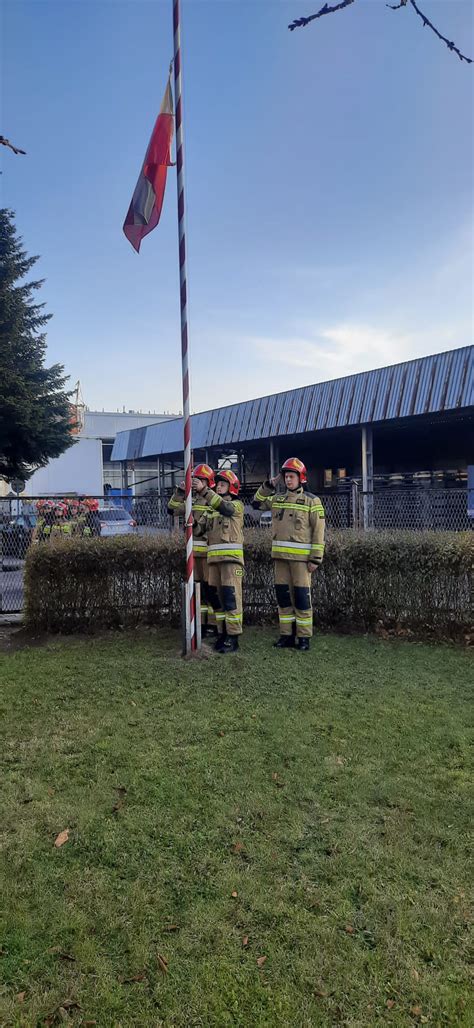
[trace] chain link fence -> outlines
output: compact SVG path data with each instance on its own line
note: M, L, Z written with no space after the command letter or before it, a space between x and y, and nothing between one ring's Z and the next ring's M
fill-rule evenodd
M328 530L342 530L352 528L363 530L464 531L473 527L473 520L467 516L467 489L444 488L380 489L371 494L362 494L354 482L338 492L322 493ZM89 534L97 537L130 534L159 535L182 525L182 519L171 518L167 509L169 495L154 493L133 497L128 494L96 497L98 509L82 523L75 512L81 498L41 498L43 502L48 499L51 529L48 538ZM0 500L0 614L20 613L23 608L23 585L24 563L29 546L38 544L46 537L42 529L43 513L37 509L38 498ZM245 526L269 531L271 527L271 513L254 511L249 498L244 496Z

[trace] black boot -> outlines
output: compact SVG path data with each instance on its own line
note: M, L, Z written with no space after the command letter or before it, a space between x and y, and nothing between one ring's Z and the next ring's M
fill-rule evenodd
M310 647L310 640L306 637L302 637L297 640L296 648L300 651L309 651Z
M222 651L226 641L227 637L227 632L224 626L223 632L218 634L217 640L214 645L214 650L218 652Z
M237 635L228 635L223 645L220 650L220 653L223 654L235 652L239 649L239 641Z
M294 648L295 644L294 635L281 635L277 641L272 644L276 648Z

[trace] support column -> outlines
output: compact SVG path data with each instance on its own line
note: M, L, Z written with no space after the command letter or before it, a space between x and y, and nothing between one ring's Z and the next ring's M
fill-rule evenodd
M362 426L361 434L362 452L362 482L363 504L363 526L364 530L369 530L373 528L373 443L372 428L369 426Z
M279 471L279 449L278 444L271 440L270 443L270 477L273 478L277 476Z

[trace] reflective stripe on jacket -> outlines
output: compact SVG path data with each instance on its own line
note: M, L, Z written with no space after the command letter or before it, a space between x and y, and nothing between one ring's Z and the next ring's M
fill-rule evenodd
M277 559L311 562L317 564L321 563L324 555L325 514L321 500L313 494L304 491L302 486L293 491L288 491L283 494L277 493L269 482L265 482L257 491L252 504L262 510L271 510L273 530L272 543L272 558Z
M184 492L177 487L168 503L168 510L170 514L183 516L185 512L185 499ZM192 496L192 509L195 525L201 517L205 514L211 513L212 508L203 502L202 498L202 494ZM205 535L197 537L195 527L193 530L193 552L195 556L207 556L207 539Z
M244 506L242 501L229 495L222 496L211 489L205 488L200 495L201 502L205 503L211 512L203 514L196 525L195 532L207 536L208 543L207 558L209 563L231 562L244 565L243 545Z

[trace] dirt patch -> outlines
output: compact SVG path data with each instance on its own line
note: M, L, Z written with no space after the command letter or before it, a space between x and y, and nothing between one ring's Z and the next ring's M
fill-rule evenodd
M52 637L46 634L39 634L24 627L13 623L12 624L0 625L0 652L14 652L26 648L40 647L50 642ZM54 636L55 640L61 638L58 636Z

